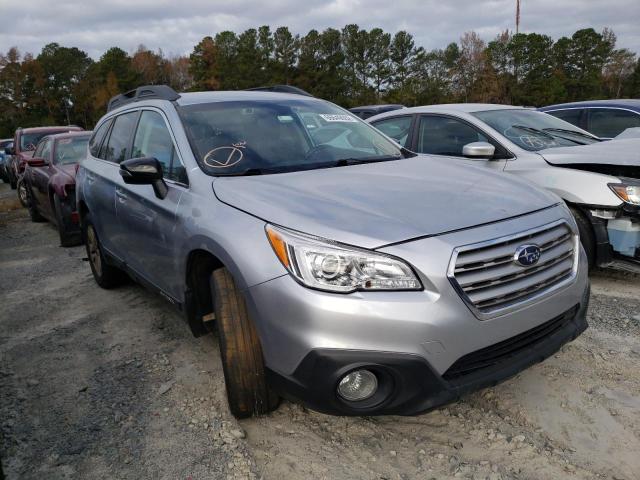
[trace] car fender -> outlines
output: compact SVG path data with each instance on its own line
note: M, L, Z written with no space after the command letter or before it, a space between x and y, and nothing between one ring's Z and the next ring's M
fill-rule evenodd
M617 183L621 181L616 177L571 168L553 167L547 168L536 168L519 170L511 172L551 191L567 202L578 204L584 204L617 208L623 203L609 187L608 183Z

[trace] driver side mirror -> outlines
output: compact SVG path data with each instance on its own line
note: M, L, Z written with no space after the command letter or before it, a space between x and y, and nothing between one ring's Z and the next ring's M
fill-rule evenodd
M490 159L494 156L495 152L495 147L489 143L485 142L473 142L463 146L462 152L464 157L470 158L481 159Z
M121 163L119 172L126 184L139 185L151 185L157 198L163 199L168 195L168 188L163 178L163 173L162 164L156 158L150 157L143 157L126 160Z
M43 158L35 157L37 158L32 158L27 160L27 164L31 167L40 167L47 166L48 162Z

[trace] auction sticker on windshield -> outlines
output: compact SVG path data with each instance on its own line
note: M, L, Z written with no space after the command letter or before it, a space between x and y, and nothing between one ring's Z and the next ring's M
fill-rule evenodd
M349 115L343 114L319 114L319 116L327 122L351 122L356 123L359 121L353 117Z

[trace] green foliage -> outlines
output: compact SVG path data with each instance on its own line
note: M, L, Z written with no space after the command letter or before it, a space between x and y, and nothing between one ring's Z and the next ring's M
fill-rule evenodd
M284 25L273 30L265 25L239 33L225 31L203 38L188 56L168 58L160 51L152 51L141 45L132 55L117 47L110 48L95 62L78 48L48 43L36 57L21 54L15 47L0 56L0 138L11 136L16 127L74 123L89 128L102 116L111 97L144 84L169 84L178 91L242 89L269 84L291 84L346 107L371 103L395 102L412 105L467 101L505 103L538 106L552 103L598 98L640 97L640 62L634 52L616 48L616 36L609 28L599 33L589 27L555 41L548 36L535 33L512 35L508 30L486 44L475 32L468 32L445 48L428 51L416 45L413 36L404 30L391 35L379 28L367 30L350 23L342 29L312 30L302 36L294 34Z

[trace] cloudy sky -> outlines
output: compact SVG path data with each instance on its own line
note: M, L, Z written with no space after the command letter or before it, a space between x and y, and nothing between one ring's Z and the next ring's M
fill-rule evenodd
M475 30L488 41L501 31L515 28L515 0L215 0L0 0L0 52L17 45L22 52L38 53L43 45L54 42L67 46L77 46L96 59L110 46L118 46L132 53L140 43L152 49L160 48L167 54L190 53L194 45L203 37L224 30L240 31L265 24L275 27L286 24L293 32L305 34L309 29L339 28L349 23L356 23L365 28L380 27L389 33L404 29L413 34L417 44L429 49L443 47L466 31ZM640 53L640 0L522 0L521 31L545 33L556 39L581 28L592 27L599 31L608 26L618 35L618 47L625 47Z

